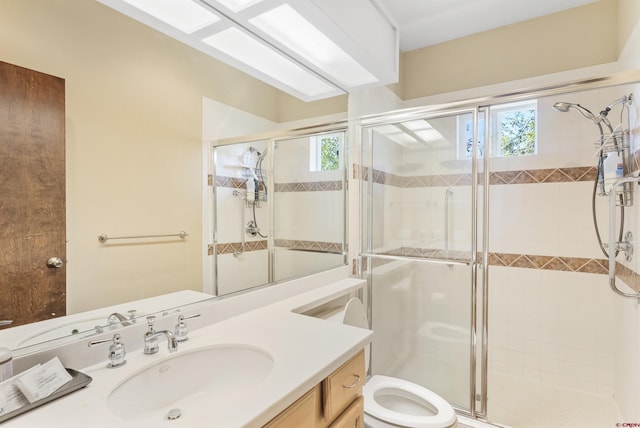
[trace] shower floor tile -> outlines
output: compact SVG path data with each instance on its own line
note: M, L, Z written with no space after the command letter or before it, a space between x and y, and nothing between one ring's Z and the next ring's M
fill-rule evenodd
M614 428L616 424L622 422L622 418L613 398L590 394L517 378L500 373L489 372L488 415L490 421L497 423L519 428Z

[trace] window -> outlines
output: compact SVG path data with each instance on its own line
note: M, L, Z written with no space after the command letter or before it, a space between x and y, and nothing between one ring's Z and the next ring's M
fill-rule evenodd
M505 157L529 155L535 154L537 149L537 138L536 134L537 118L537 101L528 101L501 105L490 108L490 148L492 157ZM459 120L459 159L467 159L472 157L473 128L471 115L464 115ZM478 145L480 158L484 155L484 119L481 115L478 122L479 145Z
M342 158L341 153L343 149L343 139L344 133L334 133L330 134L317 135L310 137L310 171L331 171L340 169L342 166Z

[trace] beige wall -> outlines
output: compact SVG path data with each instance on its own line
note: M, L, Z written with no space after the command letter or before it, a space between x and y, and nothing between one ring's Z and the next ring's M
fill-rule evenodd
M66 80L67 162L68 311L75 312L182 289L200 290L202 286L202 254L207 244L202 242L202 108L204 96L277 122L291 110L300 118L346 110L346 102L325 101L319 105L293 100L273 88L150 29L92 0L3 0L0 4L0 60L61 77ZM98 234L125 235L175 233L183 229L191 235L185 242L149 243L134 245L102 245L97 241ZM281 100L287 106L284 112L280 107Z
M618 0L601 0L595 3L456 40L409 52L403 53L401 73L401 96L404 100L487 85L616 61L619 52L617 27L618 19ZM628 8L637 10L637 0L619 0L636 6Z
M636 0L618 0L618 5L619 9L618 11L619 29L618 33L619 53L621 52L630 37L633 30L640 19L640 1Z

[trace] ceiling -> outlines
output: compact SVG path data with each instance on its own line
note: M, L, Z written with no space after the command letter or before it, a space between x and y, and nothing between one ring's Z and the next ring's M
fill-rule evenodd
M402 51L409 51L527 20L595 2L599 0L380 0L395 19L400 28L400 47Z

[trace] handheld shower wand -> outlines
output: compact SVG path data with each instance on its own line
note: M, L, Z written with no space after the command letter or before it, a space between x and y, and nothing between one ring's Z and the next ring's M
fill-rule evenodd
M603 128L601 122L605 123L612 132L613 130L605 114L601 114L597 117L588 109L576 103L560 102L556 102L553 106L554 109L563 112L567 112L572 108L579 112L584 117L595 123L598 127L600 134L601 143L603 144L605 140ZM597 184L601 195L606 193L604 177L604 159L606 158L606 154L601 150L598 157L597 180Z
M605 145L608 139L605 136L603 125L606 126L610 134L609 138L613 139L614 146L618 154L622 156L622 160L625 175L629 172L626 163L628 155L618 140L610 121L607 117L612 108L619 104L623 104L623 110L626 105L631 103L631 94L618 99L603 109L597 116L588 109L578 103L556 102L552 108L561 112L567 112L571 109L578 111L582 116L591 121L598 127L600 134L600 148L597 155L598 157L597 176L594 184L592 198L592 215L597 239L600 247L605 256L609 257L601 238L599 231L596 214L595 201L598 188L601 195L606 195L607 191L604 178L604 161L607 157L605 150ZM619 241L621 241L624 227L624 215L625 197L626 193L620 194L620 220ZM631 191L629 190L626 200L631 204ZM615 251L616 256L618 253L618 249L609 248L609 251Z

